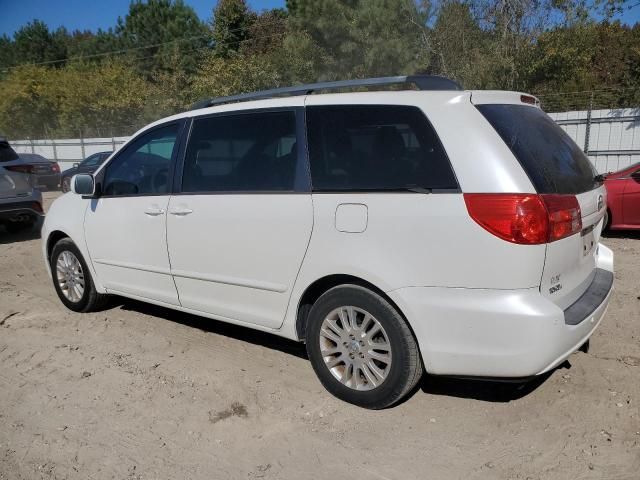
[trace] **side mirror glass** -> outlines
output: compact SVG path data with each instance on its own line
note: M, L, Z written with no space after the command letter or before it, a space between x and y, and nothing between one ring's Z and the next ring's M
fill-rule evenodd
M95 184L93 176L89 174L78 174L73 176L70 183L72 192L79 195L94 195Z

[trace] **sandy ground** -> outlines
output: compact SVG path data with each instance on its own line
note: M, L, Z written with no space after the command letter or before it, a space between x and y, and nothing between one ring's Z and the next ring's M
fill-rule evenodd
M325 392L315 376L300 345L268 335L130 301L122 301L103 313L78 315L66 310L56 297L44 268L37 232L16 237L0 231L0 479L254 479L428 479L639 479L640 467L640 235L608 237L604 242L616 251L616 289L606 320L592 339L590 353L575 353L568 363L545 378L521 388L510 385L425 377L421 388L403 404L385 411L369 412L338 401Z

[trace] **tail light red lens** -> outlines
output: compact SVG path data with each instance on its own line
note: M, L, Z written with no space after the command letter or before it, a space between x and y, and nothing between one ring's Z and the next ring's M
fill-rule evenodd
M545 194L541 196L549 214L549 242L561 239L581 231L582 227L581 212L579 204L576 197L572 195L559 195Z
M22 173L31 174L33 173L33 166L31 165L14 165L12 166L5 166L4 168L10 171Z
M473 220L488 231L501 239L518 244L541 244L557 240L581 231L581 217L579 205L575 196L567 195L507 194L464 194L465 202L469 213Z
M54 173L60 173L60 168L58 164L59 163L53 163L51 166L51 171Z

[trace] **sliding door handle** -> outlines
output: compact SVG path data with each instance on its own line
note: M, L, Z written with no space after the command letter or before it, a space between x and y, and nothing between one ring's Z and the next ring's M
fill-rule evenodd
M145 214L151 216L157 216L161 215L165 213L165 210L160 208L154 207L150 206L152 207L147 207L144 211Z
M177 207L170 210L169 213L176 216L183 216L191 214L194 211L190 209L185 207Z

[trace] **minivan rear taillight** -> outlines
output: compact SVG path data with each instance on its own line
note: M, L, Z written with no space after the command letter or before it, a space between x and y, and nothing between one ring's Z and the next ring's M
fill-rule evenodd
M580 232L582 228L581 211L577 198L573 195L547 194L541 195L549 215L549 242L561 239L574 234Z
M503 194L464 194L467 210L474 221L491 233L506 241L519 244L541 244L551 242L571 235L580 231L582 226L580 209L576 196L570 195Z

